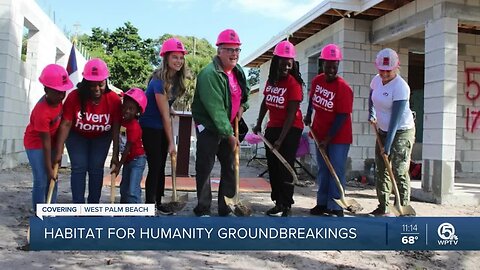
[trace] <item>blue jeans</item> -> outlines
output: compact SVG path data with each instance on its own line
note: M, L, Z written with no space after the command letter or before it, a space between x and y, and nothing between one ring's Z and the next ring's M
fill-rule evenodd
M122 176L121 184L120 185L121 203L142 203L141 196L141 188L140 184L143 177L143 173L146 165L146 155L142 155L137 157L129 162L123 165Z
M339 210L343 209L332 199L340 199L340 193L336 185L335 181L317 147L316 151L318 168L317 181L318 185L317 198L317 205L325 206L331 210ZM345 175L346 163L349 150L351 144L329 144L325 152L329 158L332 165L344 189L346 182Z
M32 202L33 210L36 211L36 205L39 203L46 203L50 179L48 179L47 172L45 166L45 162L44 153L43 149L26 149L27 156L29 160L30 165L32 169L33 177ZM57 182L52 195L52 203L56 203L57 191ZM54 157L54 153L52 151L52 157Z
M66 145L71 163L71 181L72 197L73 203L85 203L85 195L86 175L87 171L89 180L88 184L89 188L88 199L88 203L99 203L103 181L104 165L112 139L112 135L111 132L96 138L86 138L73 131L71 131L66 141Z

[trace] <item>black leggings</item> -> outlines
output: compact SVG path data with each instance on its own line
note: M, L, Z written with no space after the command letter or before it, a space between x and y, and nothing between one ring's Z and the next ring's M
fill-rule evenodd
M142 138L148 164L148 172L145 185L145 203L155 203L158 207L161 203L161 198L164 194L165 184L165 168L168 151L168 144L164 129L142 128Z
M280 204L289 207L294 203L293 197L294 187L291 183L293 183L293 176L277 157L266 146L266 152L271 188L272 189L271 198L276 204ZM280 147L279 152L290 165L293 169L297 150L302 132L302 129L292 127L288 132ZM267 128L265 132L265 138L273 145L280 135L282 128Z

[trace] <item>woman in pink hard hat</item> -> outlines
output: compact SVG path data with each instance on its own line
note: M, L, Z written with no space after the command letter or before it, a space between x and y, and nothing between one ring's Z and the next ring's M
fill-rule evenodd
M269 118L265 132L265 138L272 143L272 144L293 168L296 154L303 128L302 116L299 105L303 99L303 92L302 87L304 84L300 74L298 65L294 60L296 53L294 45L288 41L283 41L276 45L264 93L264 98L261 105L256 125L253 130L254 133L261 132L261 125L268 110ZM271 189L271 198L276 205L265 213L270 216L289 216L291 211L291 206L294 202L293 197L294 190L293 181L293 177L276 156L272 153L270 149L266 149L266 152Z
M139 121L143 131L142 138L146 153L148 165L148 172L145 187L145 203L155 203L156 207L160 214L169 215L174 213L160 202L164 195L165 177L165 167L168 153L172 154L176 151L174 141L172 137L171 116L171 106L176 99L185 93L186 89L185 83L186 71L185 59L184 57L187 52L179 39L175 38L171 38L164 41L161 48L160 55L163 58L161 67L155 70L149 80L146 91L147 103L144 114L140 117Z
M62 114L62 102L65 97L66 91L71 89L73 85L69 78L65 68L55 64L50 64L45 67L40 75L39 80L44 86L45 95L37 102L30 116L30 121L25 131L24 140L24 145L33 175L33 182L32 199L33 209L35 212L37 203L45 203L50 179L57 179L53 169L54 159L54 153L55 141ZM54 193L52 195L52 202L56 202L56 195L57 185L55 185Z
M77 89L71 92L65 101L62 122L59 129L56 160L60 162L65 142L71 163L71 178L72 198L74 203L85 203L86 174L88 173L88 203L99 203L103 181L104 164L113 138L113 152L111 164L118 167L120 117L121 109L121 101L118 95L109 89L107 82L109 71L106 64L103 60L97 58L89 60L85 65L83 72L83 80L77 85Z
M243 112L249 107L247 103L249 88L243 69L238 63L241 50L241 43L238 35L233 29L226 29L219 34L217 40L217 54L210 63L199 73L192 107L192 115L196 124L197 138L196 167L196 180L198 204L194 209L195 216L206 216L210 215L212 196L210 182L210 175L215 162L215 156L219 158L222 170L218 195L218 216L226 216L231 215L231 209L225 204L224 196L233 197L235 193L234 160L234 150L240 144L234 135L235 118L241 119Z
M113 174L118 175L121 167L123 166L122 177L120 188L121 199L120 200L121 203L142 203L141 196L141 188L140 184L142 179L146 163L146 158L142 140L142 130L139 124L138 119L145 110L147 103L147 99L143 90L138 88L133 88L124 93L123 97L122 112L122 120L121 124L126 130L126 141L123 148L122 157L119 163L119 166L111 170Z
M410 205L410 179L409 172L410 158L415 138L415 126L412 112L409 107L410 89L407 83L398 73L400 63L399 58L396 52L388 47L380 51L376 56L375 65L378 70L378 74L372 79L370 86L371 87L369 107L369 122L376 123L380 137L385 148L381 149L376 144L376 155L375 159L376 167L376 189L379 206L370 214L376 216L391 216L390 209L389 199L392 189L392 183L386 169L382 155L386 155L391 161L395 178L400 194L400 201L403 206Z
M346 181L345 177L346 163L350 145L352 142L352 121L351 116L353 105L353 93L351 88L347 82L341 77L337 75L339 63L342 59L342 54L340 48L334 44L328 44L321 51L320 58L323 62L323 72L315 77L312 81L309 96L309 108L304 119L306 125L311 125L311 131L319 141L320 147L323 147L329 158L342 185L345 186ZM316 206L309 211L313 215L327 215L340 217L344 216L343 209L333 200L341 197L332 175L318 149L317 150L317 161L318 169L317 180L318 186ZM313 123L311 121L312 107L315 112Z

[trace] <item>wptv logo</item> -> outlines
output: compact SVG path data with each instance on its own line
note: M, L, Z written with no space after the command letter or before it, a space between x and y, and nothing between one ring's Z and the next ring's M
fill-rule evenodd
M440 239L438 241L438 245L442 246L453 245L455 245L454 246L458 244L458 238L456 234L455 236L455 228L452 224L448 223L443 223L438 226L437 233Z

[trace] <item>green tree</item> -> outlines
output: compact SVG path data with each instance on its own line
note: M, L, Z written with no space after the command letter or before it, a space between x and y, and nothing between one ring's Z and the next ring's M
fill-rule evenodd
M98 57L103 59L109 67L111 73L110 82L119 88L125 91L132 87L146 88L146 81L156 67L160 66L161 60L159 53L163 42L175 35L169 34L165 34L156 39L143 39L139 36L137 28L129 22L125 22L123 26L119 27L112 32L110 32L99 27L92 28L92 34L88 35L84 34L78 38L79 42L87 49L91 57ZM196 78L198 74L212 59L216 52L215 48L205 39L201 39L191 36L174 36L181 40L188 52L185 58L189 73L186 83L187 89L185 95L178 99L174 106L175 110L190 110L196 82Z
M179 110L190 110L196 83L196 77L203 68L211 62L213 57L216 53L216 49L205 39L200 39L193 36L178 36L170 34L163 34L158 40L161 49L161 44L166 40L172 37L180 39L188 52L185 58L189 73L186 83L187 90L185 94L174 103L174 109Z
M259 83L260 77L260 69L258 68L250 68L248 72L248 81L251 87Z
M158 60L155 56L155 42L151 39L147 39L143 40L138 33L138 29L129 22L126 22L123 26L116 29L111 33L98 27L92 28L92 35L83 35L79 37L79 41L89 52L92 57L98 57L103 59L109 67L111 75L110 82L117 87L125 91L133 87L139 87L145 89L147 78L153 70L153 66L158 64Z

